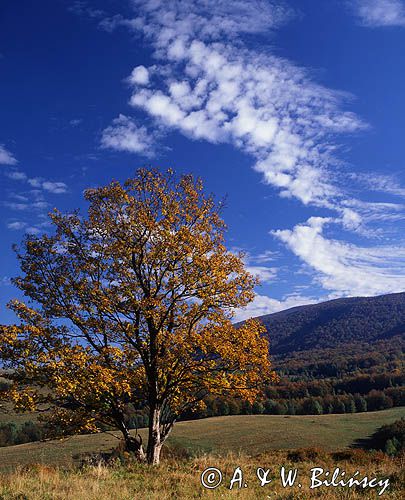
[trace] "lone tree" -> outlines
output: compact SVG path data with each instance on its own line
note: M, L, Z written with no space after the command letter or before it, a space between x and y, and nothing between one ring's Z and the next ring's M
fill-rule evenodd
M263 326L258 321L249 320L239 327L232 326L232 309L246 305L253 299L256 280L244 268L242 256L228 251L224 244L225 226L213 197L204 195L202 183L188 174L178 179L171 170L163 174L155 170L143 169L122 185L118 182L84 192L89 204L87 218L77 212L65 215L55 210L50 217L55 230L52 236L27 236L20 249L16 249L23 274L13 282L30 299L30 305L14 300L8 305L20 319L19 325L1 326L1 350L3 358L11 368L14 381L10 394L18 410L46 409L46 420L57 433L94 432L102 425L117 428L122 432L126 448L152 464L159 463L161 447L181 413L200 404L208 393L234 395L252 402L273 378ZM129 434L127 413L130 408L147 410L149 414L149 430L146 457L139 432Z

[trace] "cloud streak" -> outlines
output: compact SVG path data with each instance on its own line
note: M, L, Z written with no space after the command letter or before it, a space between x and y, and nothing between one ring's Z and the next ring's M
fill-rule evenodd
M323 235L325 225L331 222L330 218L312 217L306 223L297 225L291 230L280 230L272 232L278 239L287 245L294 254L298 257L311 269L316 272L315 281L332 294L331 298L337 296L366 296L382 294L388 292L402 292L405 288L405 245L400 243L388 246L364 247L338 240L328 239Z
M24 215L26 220L21 220L13 218L6 223L6 227L10 230L17 231L23 230L29 234L38 234L48 227L48 223L46 213L50 206L46 198L47 194L61 195L68 192L68 187L66 183L59 181L52 181L39 177L30 178L26 173L14 168L5 170L4 175L11 180L15 181L24 186L23 192L10 192L8 198L2 202L3 206L12 211Z
M4 145L0 144L0 164L7 165L14 165L18 164L16 159L12 153L6 149Z
M401 0L351 0L350 4L356 15L359 19L362 25L369 27L386 27L390 26L405 27L405 3Z

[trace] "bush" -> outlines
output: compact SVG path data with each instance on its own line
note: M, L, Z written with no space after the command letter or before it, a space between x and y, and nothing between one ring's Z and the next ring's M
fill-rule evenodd
M369 447L384 451L391 456L396 456L405 450L405 418L396 421L391 424L385 425L376 431L371 438Z
M31 421L27 421L19 426L12 422L0 424L0 447L16 445L17 444L22 444L41 440L43 437L43 429L40 425L36 423Z
M318 448L302 448L288 452L287 457L289 461L296 462L304 462L308 461L312 462L320 459L325 457L325 452Z

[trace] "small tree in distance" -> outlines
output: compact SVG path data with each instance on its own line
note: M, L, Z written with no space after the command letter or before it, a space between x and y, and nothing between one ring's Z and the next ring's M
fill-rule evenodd
M86 190L85 197L90 203L86 219L77 212L65 215L55 210L50 216L55 232L52 236L26 237L21 250L17 250L23 275L13 281L36 306L13 300L10 306L21 320L21 324L1 327L1 355L13 369L14 384L10 394L17 408L23 410L46 409L47 423L60 433L97 431L101 423L120 429L126 448L152 464L159 463L160 451L176 420L185 411L200 404L207 394L228 394L253 402L264 386L276 378L270 367L267 339L263 336L264 328L257 320L249 320L237 328L231 322L233 309L244 306L253 299L256 280L245 270L241 256L228 251L224 244L225 227L212 196L204 196L202 182L187 174L178 179L171 170L162 174L156 170L142 169L123 185L115 181L104 187ZM139 433L129 434L127 412L131 409L146 408L150 414L146 458Z

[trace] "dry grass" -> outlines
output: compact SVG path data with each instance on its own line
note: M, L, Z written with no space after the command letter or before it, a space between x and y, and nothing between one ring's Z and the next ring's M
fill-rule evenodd
M326 500L333 499L369 499L379 497L376 490L323 487L313 490L309 488L311 467L318 466L332 471L337 466L346 471L346 477L358 470L362 475L375 476L382 478L389 478L391 485L381 498L398 499L405 498L403 459L392 460L381 454L368 454L359 451L347 452L340 456L332 455L322 451L308 450L292 454L286 451L280 451L258 455L252 458L241 454L228 454L223 457L215 457L207 455L192 459L166 458L158 468L135 464L124 467L118 465L113 467L97 466L88 467L81 470L66 470L43 465L33 466L28 469L21 469L0 476L0 500L32 500L61 499L85 500L184 499L211 498L266 499L306 500L317 498ZM206 467L218 467L223 472L224 482L219 488L211 491L204 489L200 482L201 473ZM284 465L289 468L298 468L302 487L283 488L278 477L280 467ZM237 465L241 467L247 487L230 491L227 487ZM257 467L270 468L273 482L261 488L255 474Z
M102 465L79 468L72 458L75 454L105 451L117 445L117 439L107 434L76 436L64 440L0 448L0 492L0 500L91 500L182 499L215 498L308 500L313 499L364 499L379 498L377 489L366 489L322 487L310 490L311 467L321 467L332 472L337 467L346 471L346 478L359 469L359 476L388 478L391 485L381 498L398 499L405 498L404 459L393 460L381 453L373 453L347 448L356 439L365 438L384 423L391 422L404 415L404 407L381 412L349 415L336 415L297 417L269 416L246 416L224 417L179 423L175 428L161 465L155 468L140 464L118 464L108 467ZM201 473L208 467L218 467L223 473L223 483L215 490L205 490L200 483ZM279 476L281 466L298 469L298 480L293 488L283 488ZM229 490L230 479L237 466L242 468L246 488ZM270 470L271 483L261 488L256 475L258 466Z

